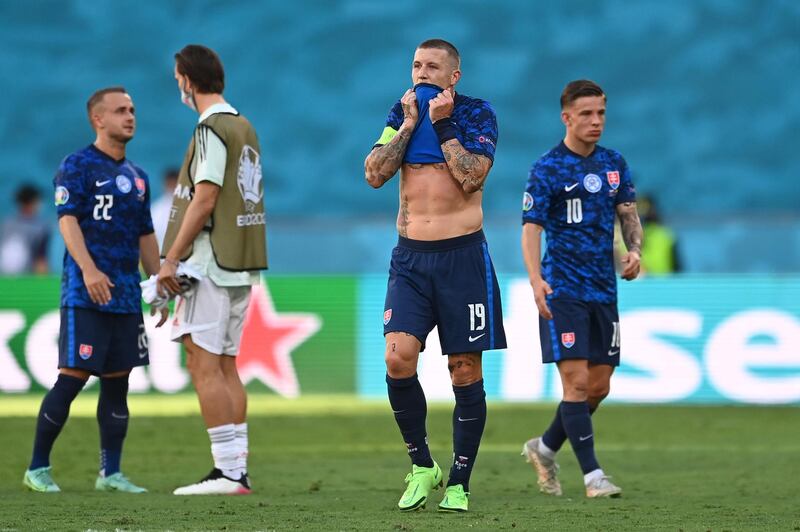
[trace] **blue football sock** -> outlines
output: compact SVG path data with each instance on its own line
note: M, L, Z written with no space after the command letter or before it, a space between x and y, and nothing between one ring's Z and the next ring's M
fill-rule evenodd
M548 448L554 452L558 451L567 439L567 435L564 429L561 417L561 403L559 403L554 417L551 424L542 436L542 441ZM590 415L592 415L597 408L590 405L589 408Z
M413 464L423 467L433 467L433 461L428 446L426 428L427 405L424 393L416 374L412 377L400 379L394 379L387 374L386 378L389 400L397 423L408 449L408 452Z
M469 480L476 457L486 422L487 411L484 387L484 380L465 386L453 386L456 404L453 415L453 448L454 458L447 486L461 484L465 491L469 492Z
M100 470L102 475L109 476L119 472L123 442L127 432L129 413L127 404L128 382L128 374L122 377L106 378L100 378L100 393L97 410L97 420L99 425L101 449Z
M53 445L68 417L71 404L85 384L84 380L69 375L59 374L56 383L43 399L38 416L32 458L29 468L31 470L51 465L49 459Z
M587 401L577 402L562 401L560 407L562 422L582 471L585 474L600 468L594 453L594 437L589 407Z

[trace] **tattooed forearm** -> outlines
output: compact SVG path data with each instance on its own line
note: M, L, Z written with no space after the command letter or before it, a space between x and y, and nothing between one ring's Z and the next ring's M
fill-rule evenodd
M620 220L620 226L623 240L629 252L635 252L641 254L641 250L643 238L643 231L637 210L635 202L626 202L617 206L617 214Z
M444 143L441 147L450 172L466 193L473 193L482 190L490 168L490 161L485 157L474 154L468 151L462 146L458 140L453 139Z
M402 164L402 160L411 136L412 129L402 127L397 134L391 141L384 145L373 149L367 157L365 161L365 178L370 185L375 188L379 188L393 177Z
M402 197L401 202L400 209L398 213L398 217L397 226L399 235L404 237L408 237L408 227L411 223L409 218L409 203L407 197Z

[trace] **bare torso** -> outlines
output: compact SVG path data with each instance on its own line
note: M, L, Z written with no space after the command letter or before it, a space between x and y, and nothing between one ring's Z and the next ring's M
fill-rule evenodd
M400 235L415 240L440 240L472 233L482 229L482 190L471 194L464 191L451 174L445 163L423 164L412 164L404 163L401 168L400 181L400 206L397 219L397 228Z

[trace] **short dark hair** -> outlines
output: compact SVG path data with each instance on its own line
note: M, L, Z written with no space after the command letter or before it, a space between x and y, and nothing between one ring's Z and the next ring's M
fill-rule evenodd
M581 97L594 96L602 96L605 101L606 95L600 86L591 80L576 80L568 83L562 92L560 100L562 110L563 109Z
M208 94L222 94L224 89L224 71L222 63L218 55L211 49L201 45L191 44L186 46L174 56L178 73L187 77L199 93Z
M22 206L29 205L41 199L41 194L38 188L31 184L27 183L22 185L16 190L15 197L16 205Z
M105 95L111 93L127 93L127 91L124 87L120 86L113 86L100 89L96 91L91 95L87 101L87 113L90 118L91 123L91 113L94 108L97 104L101 102Z
M460 56L459 52L455 46L449 42L442 39L428 39L418 45L417 49L427 49L432 48L446 51L455 61L457 65L460 63Z

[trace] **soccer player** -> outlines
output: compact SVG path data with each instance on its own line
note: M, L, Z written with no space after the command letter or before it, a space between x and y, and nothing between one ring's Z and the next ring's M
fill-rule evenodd
M246 418L246 393L237 371L236 358L252 286L259 282L259 270L267 268L265 221L259 144L254 127L223 98L224 70L218 55L211 49L198 45L188 45L175 55L175 76L183 103L199 115L178 179L162 251L164 260L158 276L160 289L176 294L181 292L175 270L182 259L205 277L177 301L171 339L182 343L186 349L187 365L197 394L211 444L214 467L206 477L193 484L177 488L175 495L228 494L248 494L251 490L247 470L248 440Z
M407 487L397 506L404 511L423 509L432 490L442 485L442 472L428 449L426 429L426 400L417 375L418 360L428 334L437 325L443 354L447 354L456 405L453 415L453 461L440 511L461 512L468 510L469 481L486 421L486 405L482 371L482 351L506 347L498 285L482 228L482 193L494 156L497 133L496 115L488 102L456 93L455 87L461 77L459 53L453 45L437 38L420 43L415 52L411 72L413 85L391 109L382 135L365 161L365 180L376 189L386 184L400 168L400 205L397 221L399 241L392 254L384 315L386 378L390 403L412 462L412 472L406 477Z
M101 452L100 472L95 484L96 490L141 493L147 490L131 483L120 471L121 453L128 426L128 377L132 368L150 363L142 314L139 265L140 260L148 275L159 271L159 255L150 215L150 187L146 173L126 158L126 145L134 136L136 122L133 101L122 86L97 90L87 101L88 118L97 136L94 143L66 157L61 163L54 180L59 227L66 246L63 264L59 350L59 374L53 387L44 398L38 415L32 460L22 482L33 491L60 492L51 475L50 454L54 443L67 420L71 404L91 374L100 376L100 392L97 410ZM164 310L158 327L166 321L168 314Z
M526 442L522 452L537 470L540 491L559 496L562 492L557 476L556 453L568 437L583 471L587 497L618 497L622 490L610 481L596 460L591 415L609 393L611 376L620 359L620 334L613 252L613 235L615 216L619 218L627 252L623 258L622 279L631 280L639 275L642 231L635 203L635 191L627 163L618 152L597 145L605 124L606 96L598 85L588 79L569 82L561 96L561 119L567 128L564 140L535 163L531 169L523 202L522 251L538 310L543 363L557 363L564 395L550 426L542 435ZM541 233L547 234L547 251L541 263Z

